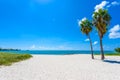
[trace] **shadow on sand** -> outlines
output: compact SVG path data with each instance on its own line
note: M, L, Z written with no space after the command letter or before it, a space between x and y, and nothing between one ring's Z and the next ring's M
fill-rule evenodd
M104 62L106 62L114 64L120 64L120 61L110 60L104 60Z

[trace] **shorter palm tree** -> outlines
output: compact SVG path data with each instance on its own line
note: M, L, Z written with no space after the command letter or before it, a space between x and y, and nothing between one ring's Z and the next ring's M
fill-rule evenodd
M90 34L89 34L92 30L92 23L87 19L85 19L81 21L79 25L80 27L81 25L81 29L80 29L83 34L87 34L86 35L88 38L90 42L91 52L92 59L94 59L93 51L92 42L90 36Z

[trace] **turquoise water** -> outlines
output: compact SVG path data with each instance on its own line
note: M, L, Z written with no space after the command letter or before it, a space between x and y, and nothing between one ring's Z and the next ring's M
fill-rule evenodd
M89 51L73 50L28 50L30 51L24 50L20 50L22 51L4 51L5 52L19 53L24 54L22 53L35 54L48 55L61 55L74 54L91 54L91 52ZM103 51L107 54L108 53L113 53L115 51ZM94 53L98 53L99 55L100 51L94 51ZM3 52L3 51L2 51L2 52Z

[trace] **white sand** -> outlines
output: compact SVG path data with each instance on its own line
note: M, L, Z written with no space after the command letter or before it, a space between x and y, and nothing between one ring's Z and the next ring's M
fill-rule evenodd
M104 62L99 59L101 58L97 56L95 60L92 60L90 55L62 55L64 56L56 55L34 55L34 57L28 60L16 63L11 66L7 66L7 67L4 66L0 67L0 80L120 80L120 63L112 63ZM120 57L116 57L114 56L112 57L107 57L107 59L111 60L120 61Z

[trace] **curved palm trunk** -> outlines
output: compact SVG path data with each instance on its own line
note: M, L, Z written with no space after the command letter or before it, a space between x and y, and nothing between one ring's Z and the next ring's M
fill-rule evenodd
M93 50L92 42L89 34L88 33L88 37L90 41L91 52L91 56L93 60L94 59Z
M100 36L100 43L101 55L101 59L104 60L105 58L103 49L102 38Z

